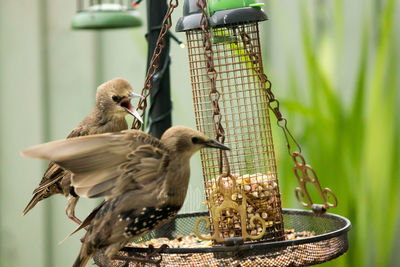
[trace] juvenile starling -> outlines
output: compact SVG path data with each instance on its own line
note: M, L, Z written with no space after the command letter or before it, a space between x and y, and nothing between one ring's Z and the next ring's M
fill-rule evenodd
M104 83L98 87L96 97L96 104L93 110L66 138L113 132L129 129L125 118L125 114L131 114L141 121L140 116L130 103L132 98L141 96L133 93L131 86L125 79L117 78ZM78 200L77 196L74 192L70 185L71 173L65 170L55 163L51 161L41 180L38 186L33 192L34 196L24 210L23 215L33 208L38 202L55 194L63 194L69 198L66 210L68 217L79 224L80 220L75 217L74 212L75 206Z
M227 147L195 130L181 126L175 126L167 130L159 140L145 133L135 130L129 130L117 133L90 136L52 142L25 150L22 155L52 160L73 173L72 182L76 193L81 196L92 197L105 196L106 200L90 214L80 227L88 224L88 230L84 237L80 253L73 266L85 266L97 250L104 248L106 257L110 258L131 240L163 224L175 216L182 206L187 192L190 173L190 158L197 151L205 147L229 150Z

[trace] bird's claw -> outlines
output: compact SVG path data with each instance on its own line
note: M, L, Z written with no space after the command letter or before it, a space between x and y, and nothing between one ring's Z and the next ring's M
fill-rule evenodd
M154 246L153 245L149 245L147 254L146 255L146 259L151 259L149 258L153 257L158 254L162 253L165 249L169 247L167 244L164 244L158 248L154 248Z

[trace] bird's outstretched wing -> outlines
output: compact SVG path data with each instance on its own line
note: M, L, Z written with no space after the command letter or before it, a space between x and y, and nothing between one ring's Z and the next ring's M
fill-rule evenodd
M164 168L168 165L168 152L159 140L143 132L135 130L129 130L120 132L86 136L51 142L33 147L22 152L24 156L46 159L53 161L57 164L73 173L72 182L76 194L90 198L104 196L108 197L118 195L130 190L146 191L149 188L155 189L165 183L160 182L163 178L160 174Z
M56 162L51 161L48 166L48 167L43 175L41 180L39 184L32 193L33 197L23 211L23 215L29 212L37 203L43 199L55 194L59 193L68 194L70 189L65 188L60 184L63 178L70 178L71 174L67 171L55 163ZM69 134L67 138L77 137L79 136L88 135L88 133L82 126L78 126Z
M53 162L50 162L38 186L33 192L33 194L35 194L44 190L53 184L61 180L66 174L65 170L64 170L59 166ZM82 127L78 126L73 130L70 133L67 137L67 139L70 138L88 135L88 134Z

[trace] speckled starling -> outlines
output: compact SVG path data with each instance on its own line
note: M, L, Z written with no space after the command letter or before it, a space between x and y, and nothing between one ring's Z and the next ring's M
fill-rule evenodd
M190 158L196 151L206 147L228 150L229 148L195 130L181 126L175 126L167 130L159 140L145 133L135 130L130 130L119 133L106 134L76 138L48 143L34 147L23 152L25 156L54 160L58 164L73 173L72 183L78 195L90 197L106 196L106 200L88 216L81 226L88 225L88 230L85 234L79 256L73 266L85 266L97 250L105 248L105 256L110 258L131 240L163 224L175 216L182 206L187 192L190 173Z
M141 118L130 102L132 98L141 96L133 93L131 86L125 79L117 78L104 83L98 87L96 97L96 104L93 110L67 137L67 138L112 132L116 132L127 129L128 127L125 117L126 114L131 114L141 121ZM45 172L41 181L38 186L33 192L33 197L22 213L24 215L34 207L38 202L55 194L63 194L69 198L66 210L67 216L79 224L80 220L75 217L74 211L78 198L70 186L71 181L71 173L62 168L54 162L50 162L49 166Z

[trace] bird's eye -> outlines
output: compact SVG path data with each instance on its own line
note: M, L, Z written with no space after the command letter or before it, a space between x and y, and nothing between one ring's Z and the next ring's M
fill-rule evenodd
M112 99L114 102L119 102L120 98L118 96L114 95L113 94Z
M193 137L192 139L192 143L195 144L196 144L200 141L199 140L197 137Z

